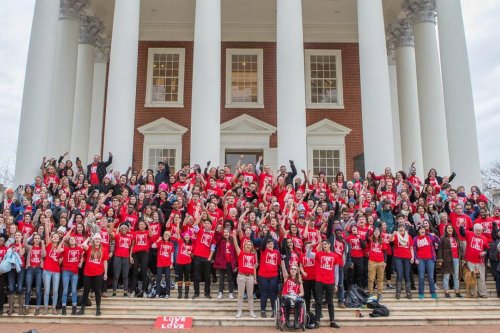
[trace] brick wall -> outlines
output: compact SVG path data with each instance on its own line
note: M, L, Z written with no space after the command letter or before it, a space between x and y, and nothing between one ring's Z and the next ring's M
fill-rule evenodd
M142 126L159 118L164 117L189 129L191 121L191 110L193 47L193 42L162 42L140 41L139 46L135 128ZM276 48L275 43L261 42L222 42L221 79L221 124L244 113L277 127L276 84ZM341 44L327 43L305 43L305 49L340 49L342 53L342 61L344 100L345 109L341 110L323 109L307 109L307 126L326 118L352 129L351 133L346 137L346 160L347 174L351 176L354 166L354 157L363 153L359 68L358 45L350 43ZM264 109L225 108L226 48L256 48L263 49L264 97ZM185 48L185 64L184 108L144 108L146 89L148 48L165 48ZM134 169L140 169L142 165L143 145L143 136L136 129L134 135L134 144L133 163ZM190 149L190 130L183 137L182 162L189 161ZM270 148L276 147L277 141L276 133L270 137Z

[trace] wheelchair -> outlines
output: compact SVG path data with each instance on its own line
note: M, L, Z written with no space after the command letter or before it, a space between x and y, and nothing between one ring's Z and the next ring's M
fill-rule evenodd
M289 301L291 305L290 312L290 320L293 324L296 311L300 311L298 318L298 328L305 332L306 318L307 314L306 313L305 304L304 300L300 297L296 295L285 295L277 297L275 307L276 311L275 322L276 328L281 331L290 330L297 330L293 326L289 328L286 324L286 311L285 302ZM297 300L301 304L300 309L296 308L296 304Z

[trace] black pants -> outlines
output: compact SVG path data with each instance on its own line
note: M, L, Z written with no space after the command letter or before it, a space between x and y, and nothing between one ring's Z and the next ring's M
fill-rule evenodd
M101 301L101 294L103 279L103 275L94 276L90 276L84 275L83 278L83 287L84 289L82 303L82 308L84 308L88 301L89 297L90 290L92 289L94 292L96 304L96 309L100 309Z
M6 274L2 274L1 276L0 274L0 310L3 311L6 293Z
M315 313L316 321L319 322L322 311L322 305L323 295L325 298L326 302L328 306L328 310L330 322L334 321L334 306L333 302L334 290L334 284L325 284L320 282L316 282L315 287L317 299L316 297L315 302Z
M285 317L288 322L289 320L290 314L292 306L292 302L293 304L295 309L294 316L294 324L299 324L299 316L304 302L302 299L298 299L294 301L288 298L283 297L282 296L281 301L284 305L285 311Z
M133 253L133 258L134 262L133 266L132 289L134 292L137 288L137 284L139 269L140 269L141 278L142 282L142 291L147 293L148 287L148 282L149 284L147 272L148 268L149 254L147 251L141 251L139 252Z
M350 276L350 284L354 283L360 287L360 288L364 288L364 284L363 280L365 267L364 257L352 257L352 260L354 268L353 269Z
M157 271L156 288L157 294L162 295L166 295L170 296L170 267L168 266L166 267L156 267ZM162 275L165 275L165 278L166 288L161 287Z
M226 269L218 269L219 273L219 292L223 292L224 290L224 286L225 278L227 275L229 293L233 293L234 289L233 278L233 272L231 263L227 263L226 265Z
M363 256L363 278L362 276L363 288L365 288L365 290L368 286L368 262L369 258L365 256L364 258Z
M211 280L210 279L211 266L211 262L204 258L197 256L193 257L194 271L194 289L195 295L199 295L200 291L200 282L203 275L204 285L204 291L205 295L209 295L210 293Z
M388 284L390 284L393 271L393 255L387 255L386 262L385 272L387 283Z
M190 281L191 263L187 264L183 264L185 265L180 264L176 264L175 267L176 282L181 283L181 286L183 281L188 282Z
M316 295L315 286L315 281L313 280L303 280L304 295L304 299L306 306L306 311L308 312L310 311L311 295L315 300L316 298L315 293Z

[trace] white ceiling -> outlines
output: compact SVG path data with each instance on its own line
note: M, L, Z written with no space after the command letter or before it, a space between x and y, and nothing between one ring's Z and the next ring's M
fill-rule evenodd
M329 42L357 42L357 23L356 0L303 0L304 41ZM274 41L276 28L276 0L222 0L222 39L228 41ZM195 5L196 0L141 0L140 35L140 40L193 40ZM102 18L105 24L107 34L111 36L114 5L115 0L92 0L92 9L96 15ZM383 0L384 12L386 21L397 16L400 12L402 0Z

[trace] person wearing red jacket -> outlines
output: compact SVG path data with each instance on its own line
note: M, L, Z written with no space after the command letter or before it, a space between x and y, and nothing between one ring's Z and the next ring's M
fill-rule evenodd
M229 299L234 299L233 290L234 292L233 276L233 272L236 268L236 252L231 235L231 231L229 228L225 228L221 233L220 231L216 232L215 236L217 248L213 267L219 272L219 288L218 299L222 299L224 290L225 278L227 277L228 281ZM232 237L236 237L236 230L235 230Z

